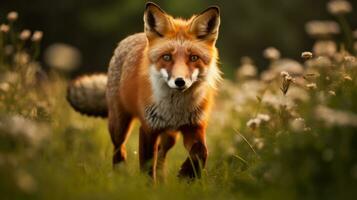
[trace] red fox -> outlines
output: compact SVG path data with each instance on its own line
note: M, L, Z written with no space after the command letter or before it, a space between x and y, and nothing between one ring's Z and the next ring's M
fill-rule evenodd
M179 177L199 178L205 165L208 153L206 142L206 132L207 122L214 98L217 84L221 77L220 71L217 65L218 61L218 52L215 45L218 36L220 21L220 12L218 6L213 6L187 20L170 16L154 3L148 2L144 14L144 33L138 33L130 36L121 41L115 51L110 63L107 77L100 75L82 77L70 84L68 92L68 100L77 111L90 115L108 116L109 130L114 147L113 164L117 164L126 160L127 156L125 144L128 137L133 119L138 119L141 123L139 139L139 152L140 168L156 179L156 172L163 172L166 155L175 143L178 133L182 133L184 145L190 154L179 170ZM106 83L106 92L103 86Z

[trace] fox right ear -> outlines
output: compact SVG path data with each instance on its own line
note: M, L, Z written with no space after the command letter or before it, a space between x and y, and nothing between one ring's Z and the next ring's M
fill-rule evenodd
M170 16L169 16L157 5L149 1L146 5L146 9L144 15L145 32L148 38L158 37L162 37L171 29L172 25L171 26Z
M190 31L195 34L197 38L209 41L214 41L217 39L219 30L220 22L220 10L218 6L211 6L193 19L192 23L191 21L191 26Z

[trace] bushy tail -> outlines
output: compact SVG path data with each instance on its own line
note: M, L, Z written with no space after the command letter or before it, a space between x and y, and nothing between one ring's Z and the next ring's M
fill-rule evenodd
M107 117L108 111L106 99L106 95L107 75L105 74L94 74L92 75L86 75L78 77L69 84L67 92L67 99L71 106L77 111L81 113L89 116L102 117Z

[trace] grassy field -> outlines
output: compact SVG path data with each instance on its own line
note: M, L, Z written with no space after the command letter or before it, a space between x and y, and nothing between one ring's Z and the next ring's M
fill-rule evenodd
M338 21L312 21L306 26L307 32L317 41L311 51L302 53L302 58L298 61L281 57L283 53L272 47L264 50L263 54L270 62L269 67L259 74L253 61L247 57L241 59L241 65L236 72L236 80L224 80L220 86L216 104L208 130L209 160L202 179L190 182L176 178L179 167L187 155L182 144L182 137L170 153L168 157L167 179L165 183L153 184L148 177L140 173L138 163L138 127L136 126L128 142L128 162L114 170L111 165L112 147L105 119L91 118L79 114L72 110L66 100L66 89L68 82L68 68L52 68L45 72L38 61L39 45L42 36L41 32L28 33L16 30L16 17L9 15L6 24L1 25L0 42L0 199L204 199L354 199L357 194L357 58L357 32L351 32L341 12L332 12ZM336 34L342 35L343 40L334 40Z

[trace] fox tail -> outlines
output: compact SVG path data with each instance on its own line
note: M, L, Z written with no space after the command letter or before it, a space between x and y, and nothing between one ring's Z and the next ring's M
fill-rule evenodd
M103 118L107 117L108 113L108 109L107 105L106 96L107 74L94 74L92 75L84 75L77 78L70 82L67 89L67 100L72 107L77 111L82 114L90 116L99 117L103 117Z

